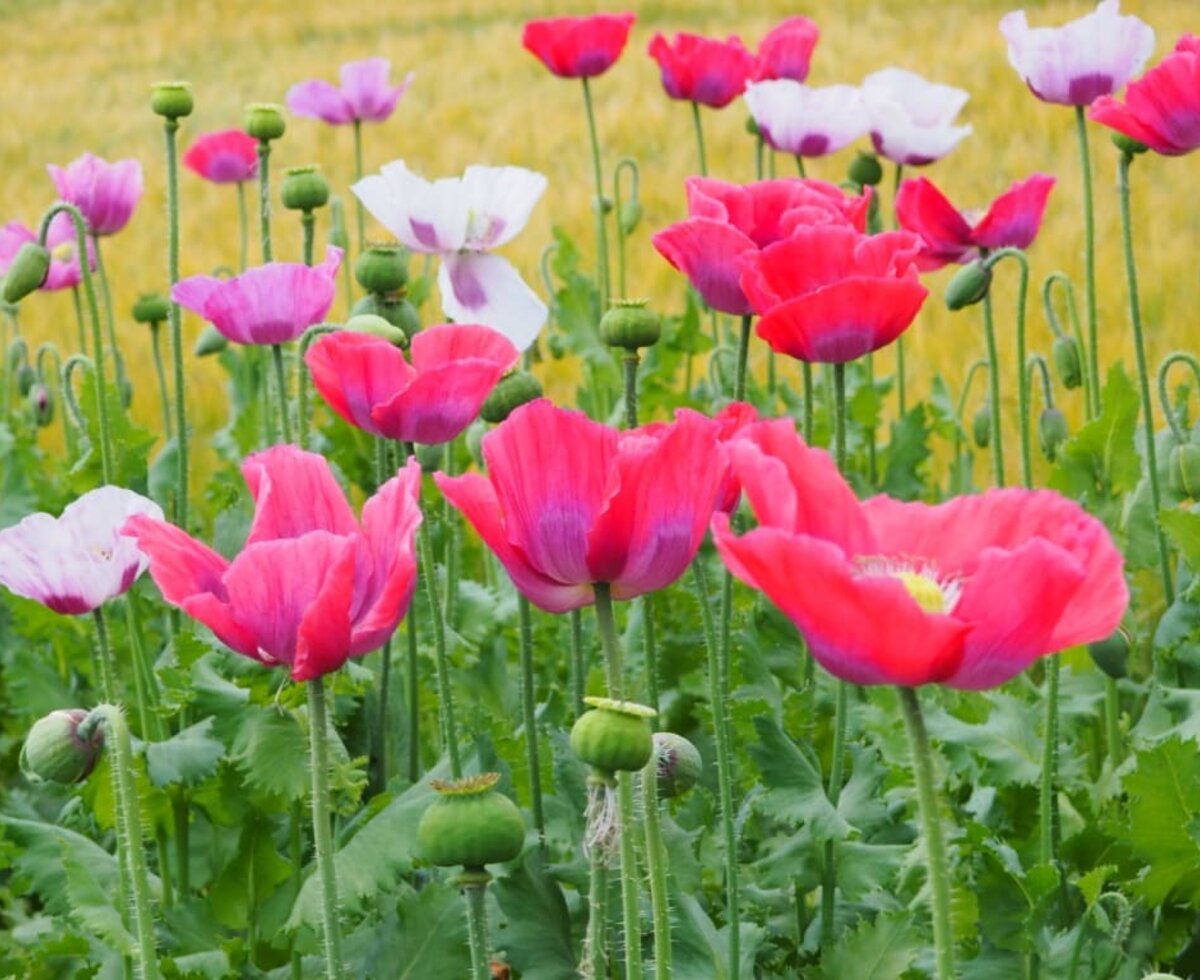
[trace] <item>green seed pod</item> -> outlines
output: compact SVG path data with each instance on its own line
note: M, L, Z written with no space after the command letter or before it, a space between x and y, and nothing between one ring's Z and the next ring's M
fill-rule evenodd
M599 326L600 337L610 346L632 351L652 346L661 337L661 320L657 313L647 308L647 301L643 299L633 300L618 300L602 317Z
M945 304L953 312L978 303L984 299L989 289L992 278L991 269L981 261L977 260L964 265L952 278L945 289Z
M37 382L32 387L27 397L27 402L31 409L37 426L45 428L53 422L55 411L54 395L51 389L43 383Z
M1195 500L1200 500L1200 446L1188 442L1172 449L1169 459L1169 478L1171 489L1179 495Z
M702 771L702 761L698 750L689 740L675 733L662 731L653 733L653 758L656 771L659 799L675 798L685 793L695 785Z
M1075 338L1065 335L1055 337L1052 347L1052 355L1060 382L1068 390L1077 389L1082 383L1082 363L1079 346Z
M521 370L515 370L501 378L482 405L480 415L486 422L497 424L505 420L519 406L542 396L543 390L539 381L531 373Z
M445 463L446 443L438 443L436 444L416 444L415 452L423 473L431 473L442 469Z
M160 323L165 321L169 314L171 305L169 299L161 294L151 293L140 296L134 303L132 309L132 317L136 323L147 324Z
M649 720L658 713L653 709L636 703L597 697L588 697L583 700L595 709L580 716L570 731L570 745L576 756L589 765L607 775L620 771L636 771L644 767L651 757L653 749L652 735Z
M618 219L622 235L629 236L639 224L643 215L643 209L639 200L633 199L623 203Z
M151 106L153 112L168 119L176 119L185 117L193 113L194 101L191 84L181 81L155 82L152 87Z
M324 206L328 202L330 194L329 184L316 165L286 168L281 187L281 198L284 208L308 212Z
M31 391L37 379L37 375L33 368L27 363L22 362L17 369L15 377L15 381L17 392L20 397L26 397Z
M103 747L104 741L103 726L93 725L86 737L81 737L79 727L89 714L81 709L61 709L52 712L34 723L21 750L20 765L24 774L33 781L47 781L68 784L82 781L91 773Z
M408 275L407 265L409 256L408 250L397 244L374 244L367 247L357 258L354 265L355 277L364 290L370 293L387 294L399 291L407 285Z
M227 348L229 343L228 339L218 331L215 326L208 324L202 330L198 336L193 349L194 356L203 357L219 353Z
M1042 411L1039 417L1039 440L1042 451L1048 461L1054 461L1057 457L1058 451L1069 435L1066 418L1060 410L1054 408L1050 408Z
M1110 138L1114 146L1129 156L1134 156L1146 153L1149 150L1147 145L1123 133L1114 130L1110 132Z
M1111 678L1120 679L1128 675L1128 661L1130 649L1129 639L1123 630L1119 629L1107 638L1088 644L1088 651L1097 667Z
M850 180L861 186L877 186L883 178L883 169L876 155L859 152L857 156L848 169L848 176Z
M486 773L450 782L435 780L430 783L440 795L423 813L417 828L417 841L420 852L429 863L438 866L463 866L469 869L480 869L485 865L513 860L520 854L525 838L525 822L516 804L508 797L493 790L500 777L498 773Z
M985 449L990 445L992 431L992 417L990 406L985 402L976 412L973 418L973 437L978 448Z
M392 324L382 317L375 314L358 314L349 318L344 325L344 330L377 337L385 340L400 348L407 348L409 343L408 338L404 331Z
M286 122L282 105L268 103L252 103L246 107L244 117L244 131L253 138L262 141L268 141L280 138L286 130Z
M5 302L16 303L39 288L45 281L50 270L51 254L45 247L35 242L27 242L22 244L9 266L3 281L2 295Z
M393 298L371 293L365 296L355 303L350 312L352 317L364 314L368 314L380 317L405 333L410 340L421 329L419 315L412 303L405 298Z

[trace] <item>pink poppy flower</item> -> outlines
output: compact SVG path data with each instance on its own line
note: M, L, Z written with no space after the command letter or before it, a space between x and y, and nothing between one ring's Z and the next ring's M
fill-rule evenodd
M564 16L530 21L523 27L522 46L540 60L556 76L566 78L587 78L601 75L611 67L623 51L636 16L632 13L584 16Z
M476 418L483 403L503 373L516 362L520 354L508 339L486 326L470 324L446 324L417 332L411 343L411 365L401 350L384 339L343 330L322 336L309 349L305 357L314 385L332 409L349 423L375 435L405 442L434 445L454 438Z
M903 181L896 199L896 215L901 227L920 236L923 246L917 258L918 267L924 270L938 269L949 263L965 263L977 257L981 249L990 250L1006 247L1025 249L1033 242L1041 225L1049 194L1055 183L1055 178L1042 174L1036 174L1018 182L994 201L982 217L972 223L966 214L957 210L932 182L924 178Z
M891 343L911 324L929 292L919 282L915 260L920 248L920 238L908 232L892 232L866 237L850 227L823 225L797 230L789 238L743 257L741 284L754 309L761 314L756 326L757 333L777 352L811 362L841 364Z
M171 297L179 305L201 315L229 340L244 344L280 344L299 338L308 327L322 321L332 304L336 291L336 281L343 254L341 249L328 245L324 262L312 267L297 263L271 262L225 280L205 275L194 276L179 282L172 288Z
M204 179L216 183L238 183L256 179L258 170L257 141L240 129L229 129L204 134L197 138L182 158L185 166Z
M1112 96L1102 95L1092 105L1089 118L1139 141L1158 153L1170 156L1184 155L1200 147L1200 37L1185 35L1177 44L1174 52L1127 88L1124 105Z
M35 513L0 532L0 582L15 594L38 602L57 613L75 615L92 612L108 600L127 591L146 568L148 559L134 542L119 535L126 520L136 514L161 519L163 513L156 503L134 492L113 486L104 486L84 494L66 507L58 519L46 513Z
M402 160L384 165L380 174L367 176L351 187L370 213L402 243L417 252L442 256L438 279L444 315L453 321L481 323L500 331L522 351L532 344L546 320L548 308L505 259L488 253L512 240L524 227L548 183L543 175L523 168L468 166L462 177L427 181L409 171Z
M969 690L991 688L1014 677L1043 655L1106 637L1118 626L1129 600L1121 556L1101 522L1055 492L1006 488L937 505L901 502L881 495L860 503L826 452L806 446L790 420L771 420L751 427L728 447L733 466L760 526L742 536L734 535L727 515L717 513L712 523L716 547L733 575L767 595L799 628L817 661L835 676L853 683L915 686L932 682Z
M1000 20L1000 30L1007 41L1009 61L1034 94L1043 101L1072 106L1087 106L1100 96L1114 93L1142 68L1153 50L1155 38L1154 30L1136 16L1119 14L1119 0L1103 0L1093 12L1057 28L1030 28L1024 10L1011 12Z
M871 129L865 104L858 88L846 84L814 88L786 78L747 84L744 97L763 140L776 150L802 157L818 157L834 153L865 135Z
M377 57L343 64L339 71L341 83L340 89L323 80L308 80L292 85L286 96L287 107L294 115L321 120L329 124L338 125L364 121L371 122L382 122L388 119L395 109L398 101L411 84L415 76L410 71L399 86L389 85L390 61L384 58Z
M771 29L758 46L756 64L753 75L754 80L787 79L802 82L807 78L813 51L819 38L819 29L813 21L803 16L793 16L785 19Z
M724 41L680 31L670 42L659 32L650 41L648 53L659 64L663 87L670 98L695 102L714 108L722 108L742 93L755 67L755 58L735 35Z
M972 126L954 126L957 116L969 98L969 92L954 87L930 82L913 72L897 68L885 68L865 77L861 87L870 121L871 136L876 152L895 163L912 166L926 165L942 158L972 131Z
M79 261L75 225L68 215L61 213L52 218L47 234L46 245L52 255L48 274L40 289L53 291L79 285L82 280L82 268ZM4 275L23 244L37 241L37 234L18 221L12 221L0 228L0 278ZM90 269L95 270L94 245L89 237L86 241Z
M323 457L284 444L247 457L242 468L256 508L246 545L231 562L165 520L142 516L129 519L124 530L149 556L151 575L167 601L205 625L230 649L267 665L288 665L295 681L307 681L338 670L348 658L374 650L390 636L408 610L416 580L414 537L422 518L418 504L420 467L413 459L365 502L359 523Z
M828 223L864 230L870 203L870 196L848 196L834 184L811 179L785 178L740 185L702 177L691 177L685 182L690 217L659 232L652 239L655 248L677 269L683 272L711 308L734 315L748 315L754 311L740 284L741 257L789 236L796 228Z
M433 477L448 500L462 512L505 567L517 588L542 610L562 613L594 602L593 583L609 582L614 598L627 599L665 587L684 572L700 545L727 468L715 421L682 409L672 425L619 432L574 411L559 409L543 398L519 407L506 421L483 438L482 450L488 473L449 477L438 473Z
M78 208L87 222L90 232L98 236L115 234L126 226L143 191L143 176L141 163L134 159L126 159L112 163L86 152L64 168L50 163L47 168L60 198Z

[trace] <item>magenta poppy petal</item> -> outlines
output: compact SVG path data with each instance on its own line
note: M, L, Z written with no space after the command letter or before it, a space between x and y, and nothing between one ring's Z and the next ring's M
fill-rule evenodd
M215 183L236 183L254 179L257 175L257 141L241 130L231 129L203 134L189 148L182 158L183 165L203 178Z
M365 540L360 537L356 539L340 539L323 574L319 590L302 615L297 629L295 652L292 662L292 679L297 682L304 682L338 670L352 652L351 613L355 595L355 573L360 551L365 548ZM309 560L323 561L319 555ZM299 540L287 543L303 544ZM288 587L296 588L294 583Z
M242 471L256 505L254 518L246 543L247 547L264 541L298 538L317 529L337 535L352 535L358 532L358 524L325 459L318 454L304 451L290 445L279 445L249 456L243 463Z
M760 80L782 78L803 82L808 75L811 57L819 37L819 29L813 21L803 16L791 16L783 20L767 33L759 44L757 52L758 57L754 77Z
M286 104L291 113L298 116L317 119L333 125L346 124L353 121L353 114L350 104L338 89L328 82L321 80L307 80L294 85L287 91Z
M985 216L973 229L971 236L976 245L989 250L1007 247L1026 249L1033 241L1041 225L1049 194L1055 183L1055 178L1042 174L1035 174L1025 180L1014 183L1010 189L995 200Z
M314 386L329 406L347 422L375 435L396 438L402 438L374 420L373 409L394 399L411 385L417 373L407 362L402 351L384 339L348 331L338 331L323 336L310 346L305 357Z
M513 366L521 355L513 343L502 333L485 325L469 323L453 323L422 330L413 338L410 351L413 366L422 373L446 366L465 359L477 359L493 362L503 371Z
M391 64L386 58L377 57L346 63L340 67L341 92L350 109L352 119L374 122L384 122L393 112L400 98L411 84L414 74L409 72L399 86L390 86L389 79Z
M921 269L932 270L946 264L965 261L976 252L971 228L963 216L937 188L932 182L925 178L904 180L897 195L895 208L898 221L901 227L918 235L923 244L920 260Z
M756 253L754 243L744 234L730 224L706 218L693 218L668 227L653 236L652 242L657 251L673 266L684 274L712 309L734 315L749 315L753 310L739 282L741 256Z
M584 78L595 77L607 71L622 53L635 17L631 12L617 15L565 16L530 21L524 25L522 45L538 58L556 76L567 78Z

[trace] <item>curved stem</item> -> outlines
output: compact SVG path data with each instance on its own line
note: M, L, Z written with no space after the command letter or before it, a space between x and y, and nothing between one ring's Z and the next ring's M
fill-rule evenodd
M956 413L955 458L959 456L962 440L966 438L966 427L964 423L964 414L971 387L975 376L980 369L988 370L988 362L983 360L976 360L969 367L961 391Z
M170 439L172 431L170 398L167 386L160 341L161 322L152 322L150 326L153 358L158 382L163 420L163 426L164 438Z
M62 369L60 388L66 409L80 437L86 439L86 422L73 387L72 376L77 368L83 367L94 371L94 366L91 359L81 354L76 354L68 358Z
M169 310L172 349L175 416L174 431L177 443L176 493L174 503L174 522L186 531L188 512L188 437L185 402L186 391L183 361L182 315L180 306L172 300ZM179 125L177 119L166 119L164 123L167 181L168 235L168 279L172 288L179 280L179 203L176 134Z
M303 449L307 448L310 423L308 401L308 393L310 373L307 367L306 356L308 349L317 338L327 333L333 332L336 328L325 324L318 324L308 328L301 337L298 344L298 356L299 362L298 375L298 412L299 446Z
M1094 202L1090 156L1084 107L1075 106L1076 126L1083 183L1083 195L1085 238L1084 248L1085 260L1085 291L1088 334L1087 356L1089 360L1089 370L1093 383L1091 417L1099 416L1101 408L1100 376L1098 350L1098 340L1095 270L1095 237Z
M1055 284L1061 284L1066 298L1068 316L1070 320L1072 332L1079 350L1081 380L1084 390L1085 414L1088 419L1094 418L1098 411L1094 404L1098 400L1093 393L1098 389L1098 380L1091 375L1087 346L1078 314L1073 284L1068 276L1061 272L1054 272L1044 280L1042 288L1042 298L1044 313L1056 337L1065 334L1053 301L1053 288Z
M606 218L604 206L603 179L599 143L589 82L585 76L582 80L585 109L590 141L595 193L596 197L594 202L597 257L597 283L600 294L601 312L608 308L611 293L608 268Z
M287 374L281 344L272 344L271 349L279 401L279 415L281 422L281 429L284 442L290 444L292 440L292 435Z
M694 129L698 151L699 172L702 177L708 175L704 138L699 104L692 100L691 105Z
M532 631L532 617L530 603L523 593L518 593L519 627L519 647L521 678L521 697L533 818L541 846L545 848L545 823L543 806L534 678Z
M92 232L91 239L96 262L96 271L105 313L105 325L114 365L115 380L119 391L124 388L126 381L123 356L118 345L110 289L99 236ZM124 405L123 398L118 403Z
M1040 354L1033 354L1027 359L1026 368L1027 366L1026 383L1027 387L1032 388L1032 378L1035 373L1040 377L1044 407L1051 410L1054 406L1054 398L1050 372L1045 357Z
M271 149L270 140L260 139L257 146L258 168L259 206L260 239L263 264L273 261L270 223L271 206L270 199L269 160Z
M1028 260L1022 250L1005 247L990 254L986 261L988 268L994 268L1004 257L1011 257L1019 263L1021 270L1018 291L1016 321L1017 362L1018 374L1018 412L1023 484L1027 488L1032 488L1032 459L1029 410L1029 396L1026 369L1026 318L1025 314L1029 275ZM993 405L994 422L999 444L999 403Z
M1200 361L1192 354L1182 351L1176 351L1169 354L1161 363L1157 372L1157 385L1161 408L1176 439L1181 445L1190 441L1190 436L1183 428L1171 406L1167 386L1168 375L1171 367L1177 363L1183 363L1190 367L1197 382L1197 391L1200 392Z
M989 370L989 400L992 416L993 437L992 441L995 484L1000 487L1004 487L1003 436L1003 429L1000 411L1000 377L991 294L989 292L983 299L985 336L987 347Z
M312 793L312 812L315 850L317 859L322 905L324 954L327 980L338 980L342 975L341 933L332 834L328 778L329 768L327 725L326 695L323 675L307 682L309 711Z

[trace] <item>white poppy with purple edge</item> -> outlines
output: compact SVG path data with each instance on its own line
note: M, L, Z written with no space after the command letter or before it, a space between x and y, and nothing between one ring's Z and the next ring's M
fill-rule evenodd
M162 521L164 513L156 503L132 491L114 486L103 486L84 494L66 507L58 519L46 513L34 513L0 532L0 583L15 594L38 602L57 613L74 616L95 610L110 599L127 591L148 566L148 560L135 541L118 533L129 517L140 513Z
M459 177L429 181L411 172L401 159L385 165L380 174L364 177L351 188L369 212L403 244L415 252L442 256L438 279L444 315L453 321L481 323L503 333L521 351L533 344L548 315L547 307L506 259L488 253L512 240L524 227L548 183L543 175L521 167L471 166Z
M918 74L904 69L889 67L872 73L863 80L861 89L869 117L872 141L877 153L898 164L916 166L932 163L946 155L973 130L970 125L957 126L954 122L971 95L966 91L952 86L930 82Z
M803 157L819 157L838 151L866 134L870 127L865 105L858 88L848 85L814 87L789 79L776 79L752 83L746 86L744 97L763 140L776 150Z

